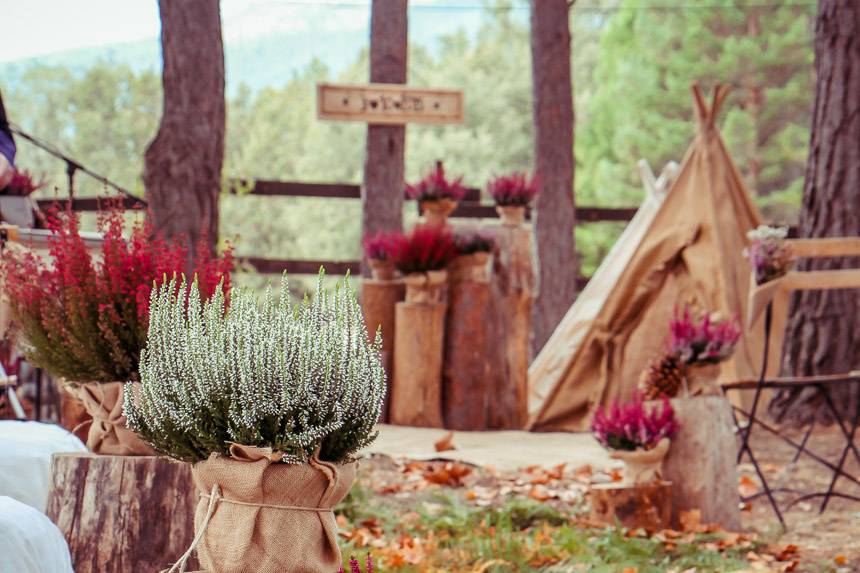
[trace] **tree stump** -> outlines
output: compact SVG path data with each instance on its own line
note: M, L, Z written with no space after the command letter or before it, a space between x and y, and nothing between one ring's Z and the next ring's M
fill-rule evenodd
M591 520L613 525L617 522L624 527L632 529L644 528L648 533L668 528L670 523L672 503L672 483L663 481L648 484L626 485L617 483L595 484L589 490Z
M51 487L48 498L46 514L59 528L68 542L74 570L78 573L126 573L132 571L159 571L169 567L186 551L194 536L194 514L199 496L193 484L189 465L151 456L109 456L59 453L53 455Z
M444 360L443 383L443 408L446 427L457 430L485 430L490 428L490 417L491 401L505 387L504 347L500 343L499 332L494 319L494 301L489 283L473 282L457 282L450 285Z
M441 400L441 382L446 304L442 303L423 303L401 302L396 304L393 379L391 386L390 423L400 425L430 427L443 427Z
M505 341L506 384L492 398L490 423L492 428L507 429L521 429L527 422L528 370L532 304L536 281L533 265L531 228L524 226L500 225L496 233L493 269L494 286L497 290L497 303L496 307L500 330L499 340Z
M404 300L405 286L402 281L383 281L365 278L362 282L361 304L368 332L372 340L379 328L382 334L382 352L383 364L388 382L392 380L393 355L395 338L395 305ZM389 417L390 387L389 387L380 421L387 422Z
M696 509L700 510L702 523L719 525L729 531L737 531L741 529L736 461L737 446L729 401L721 396L701 396L689 398L678 398L670 401L680 428L672 439L671 446L663 465L663 477L673 482L672 522L677 528L681 512Z

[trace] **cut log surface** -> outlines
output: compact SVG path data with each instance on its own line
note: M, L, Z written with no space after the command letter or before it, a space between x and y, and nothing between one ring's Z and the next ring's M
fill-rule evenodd
M593 485L589 490L590 508L590 519L613 526L617 522L625 527L633 529L643 528L650 532L668 528L670 522L672 499L672 483L663 481L649 484L629 485L613 483Z
M390 420L391 424L424 427L443 427L441 396L441 381L446 305L442 303L419 303L401 302L396 305L394 370L391 388Z
M194 514L199 496L193 484L189 465L151 456L103 456L91 454L53 454L52 481L45 514L57 525L69 544L73 567L76 573L126 573L134 571L160 571L171 566L186 550L194 536Z
M678 527L681 512L696 509L700 510L702 523L719 525L729 531L739 531L741 527L740 517L736 460L737 445L729 400L720 396L689 397L670 400L679 426L678 433L673 437L670 449L663 466L663 477L674 483L672 521Z
M532 233L530 227L502 225L498 228L495 239L496 247L493 266L494 283L497 290L497 316L499 320L501 334L498 339L504 341L506 357L506 386L493 396L491 427L497 429L521 429L527 422L528 373L532 306L537 282L533 266Z
M490 428L490 414L497 395L503 390L505 381L505 361L503 345L499 344L499 332L494 319L492 290L489 283L469 282L458 282L450 285L445 346L445 362L443 376L443 403L446 428L458 430L486 430Z
M382 338L383 365L390 385L392 378L393 356L395 337L395 308L397 303L403 301L405 294L405 286L402 281L382 281L365 278L362 282L362 289L361 302L367 329L372 340L379 328ZM390 393L386 398L386 403L383 409L381 421L384 422L388 421L388 411L390 399Z

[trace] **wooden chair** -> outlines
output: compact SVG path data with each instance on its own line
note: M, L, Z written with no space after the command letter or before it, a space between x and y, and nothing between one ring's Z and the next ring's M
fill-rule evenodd
M835 385L860 383L860 370L839 374L812 376L769 376L767 371L778 372L783 346L771 344L772 332L784 332L791 293L798 290L814 290L860 288L860 269L841 269L837 270L791 271L784 277L759 286L752 281L747 327L752 327L763 311L764 315L764 345L761 371L758 380L741 380L723 385L724 391L755 390L751 408L747 411L735 405L734 410L746 418L746 425L735 419L741 441L738 456L739 463L746 453L754 467L769 500L781 524L786 526L774 493L759 465L750 443L750 436L755 425L779 437L795 449L792 466L803 453L830 470L832 475L828 489L824 492L807 493L791 501L787 507L814 497L823 497L819 512L824 512L831 497L839 497L860 501L860 497L852 496L834 490L840 476L860 486L860 478L845 471L844 466L850 452L860 463L860 453L853 442L860 419L860 410L854 412L850 424L846 423L831 397L830 390ZM811 388L821 395L827 408L837 423L846 441L838 462L834 464L806 447L814 425L814 420L809 424L800 443L784 435L778 430L756 416L764 390ZM798 258L811 258L860 256L860 238L797 239L788 241Z

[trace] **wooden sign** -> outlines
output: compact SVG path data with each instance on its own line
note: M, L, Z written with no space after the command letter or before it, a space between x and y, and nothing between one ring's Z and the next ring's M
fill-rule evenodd
M318 118L323 119L349 121L359 121L374 124L392 124L401 125L410 123L448 124L464 122L463 92L459 90L433 89L416 88L397 84L338 85L322 83L317 85L317 100Z

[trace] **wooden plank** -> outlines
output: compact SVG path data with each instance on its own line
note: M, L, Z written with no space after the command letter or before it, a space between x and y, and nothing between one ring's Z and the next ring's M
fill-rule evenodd
M419 88L396 84L369 84L361 85L318 83L317 88L317 112L320 119L347 121L357 121L375 124L385 124L402 125L409 123L444 124L458 124L464 122L463 90Z
M860 237L840 237L838 238L796 239L790 239L787 241L792 247L795 253L799 257L829 257L852 256L860 256Z
M84 212L97 211L106 205L106 199L102 197L81 197L73 199L71 207L73 211L80 212ZM68 204L68 199L38 199L36 202L39 208L45 210L57 206L61 208L66 208ZM122 203L125 209L146 209L146 203L140 199L129 197L122 197ZM110 199L114 201L118 198L115 196Z
M860 269L837 269L839 270L793 271L784 277L781 288L791 290L815 290L860 288Z
M345 275L348 270L352 276L359 276L360 261L336 261L305 259L271 259L260 257L238 257L239 264L252 266L259 274L281 274L285 272L291 275L315 275L319 273L320 267L324 267L327 275Z

